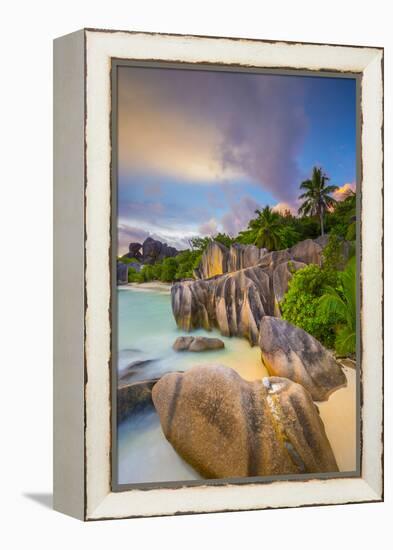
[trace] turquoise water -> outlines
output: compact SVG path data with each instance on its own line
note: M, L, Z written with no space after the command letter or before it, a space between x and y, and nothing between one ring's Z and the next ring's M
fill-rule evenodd
M219 363L236 369L242 377L250 380L260 378L266 375L260 359L260 350L256 347L252 348L246 340L222 337L217 331L208 332L201 329L191 334L220 337L225 343L225 348L221 350L196 353L188 352L176 352L171 348L177 337L186 333L178 329L172 314L169 289L159 290L145 290L128 287L118 289L118 371L120 377L128 366L136 361L151 361L133 369L130 382L156 377L171 371L185 371L194 365ZM133 483L192 480L200 479L199 474L180 458L166 439L162 432L158 415L153 409L132 415L118 426L118 480L120 484Z
M187 334L177 328L172 315L169 289L154 290L127 286L118 290L118 368L120 377L128 366L136 361L150 361L132 369L129 382L157 377L171 371L184 371L195 365L218 363L233 368L246 380L256 380L268 375L262 364L258 347L252 348L245 339L222 337L217 331L207 332L203 330L196 330L191 334L219 337L224 341L226 349L199 353L185 352L176 352L171 348L176 337ZM120 484L195 480L200 479L199 474L180 458L166 439L161 429L159 417L153 408L141 413L132 415L118 426L118 479ZM349 385L333 393L328 401L318 404L321 417L341 471L351 471L355 469L356 457L355 437L356 433L356 374L354 369L344 369Z

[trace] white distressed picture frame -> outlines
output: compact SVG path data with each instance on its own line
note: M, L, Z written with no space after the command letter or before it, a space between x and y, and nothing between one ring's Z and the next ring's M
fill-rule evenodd
M55 266L54 451L54 505L57 510L85 520L272 508L379 501L383 499L383 103L383 50L379 48L295 43L95 30L85 29L58 39L54 45L55 225L54 246ZM368 321L361 323L361 473L360 477L282 481L259 483L186 486L179 488L134 489L116 492L111 489L111 171L111 59L124 59L192 63L207 63L243 67L361 73L361 318Z

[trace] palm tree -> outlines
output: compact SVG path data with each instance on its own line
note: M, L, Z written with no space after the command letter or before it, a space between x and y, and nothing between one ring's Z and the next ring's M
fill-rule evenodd
M255 219L250 221L249 226L255 233L254 244L259 247L266 247L268 250L279 249L281 245L281 231L282 227L280 221L280 217L279 213L273 211L269 206L265 206L262 211L256 209L255 213L259 216Z
M329 195L338 189L338 187L334 185L326 185L326 183L329 179L326 174L323 173L321 168L315 167L314 166L311 179L303 181L300 186L300 188L306 191L298 197L300 199L304 199L304 200L298 211L300 215L318 215L320 220L321 230L321 235L324 236L324 214L326 210L334 206L337 201Z
M355 353L356 345L356 258L354 257L349 260L346 268L343 272L339 272L339 284L337 288L327 286L324 293L319 300L321 316L322 315L336 319L336 336L335 347L337 352L341 355L346 355L351 353Z

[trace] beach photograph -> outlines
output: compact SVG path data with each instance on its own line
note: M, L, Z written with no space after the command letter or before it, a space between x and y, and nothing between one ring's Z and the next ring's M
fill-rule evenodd
M141 484L257 478L267 479L282 476L354 475L358 466L358 418L359 378L357 360L357 222L357 79L342 75L316 76L301 73L253 72L196 67L134 66L125 64L117 68L115 128L117 149L115 170L116 213L112 228L115 238L113 317L113 368L115 384L115 477L118 488Z

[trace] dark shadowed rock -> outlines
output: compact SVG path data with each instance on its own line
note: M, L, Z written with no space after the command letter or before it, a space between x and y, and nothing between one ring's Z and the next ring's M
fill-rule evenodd
M199 327L209 330L214 327L218 328L224 336L242 336L247 338L252 344L256 344L258 340L260 319L265 315L272 315L274 311L274 304L273 295L270 289L269 277L262 268L257 266L215 277L207 280L185 281L173 284L171 289L172 299L172 310L177 324L181 329L189 331Z
M123 263L119 261L117 263L117 283L119 284L128 283L128 264Z
M117 414L118 422L120 422L133 412L138 412L152 406L152 389L154 385L159 380L158 379L145 380L123 385L117 389Z
M294 260L308 264L312 264L321 265L322 259L322 251L323 249L321 245L311 239L307 239L300 242L295 245L289 250L291 258Z
M326 247L329 241L330 236L327 234L324 235L322 237L322 235L315 239L314 240L315 244L316 243L323 248L322 249Z
M153 408L152 395L152 389L157 382L159 381L162 375L156 377L143 380L139 380L132 383L121 381L117 391L117 416L118 422L122 421L133 413L137 413L149 408Z
M263 361L270 375L288 378L304 386L316 401L325 401L332 392L346 385L346 377L331 353L327 350L312 336L303 330L281 319L265 316L260 323L260 333L259 344L261 348Z
M252 382L244 381L233 369L223 366L212 365L195 367L182 374L174 373L166 375L152 389L153 403L159 415L163 432L178 453L202 475L207 478L225 478L325 472L337 472L338 468L317 409L307 391L301 386L289 380L275 377Z
M142 267L142 265L140 263L136 262L130 262L128 265L129 269L130 267L132 268L137 272L139 273L141 271Z
M204 351L215 350L224 348L224 342L218 338L200 337L186 336L182 336L177 338L173 345L173 349L176 351L190 351L195 352Z
M302 268L306 267L306 263L298 262L293 260L291 261L283 262L275 267L273 274L273 289L276 302L279 304L282 300L284 296L288 289L288 282L292 279L293 273Z
M141 259L142 255L140 251L142 247L142 245L143 244L134 242L129 244L129 250L128 257L130 258Z
M174 257L179 253L178 250L173 247L168 246L166 243L163 243L150 237L148 237L144 242L142 246L143 251L142 258L142 262L145 264L153 264L164 259L168 257Z

